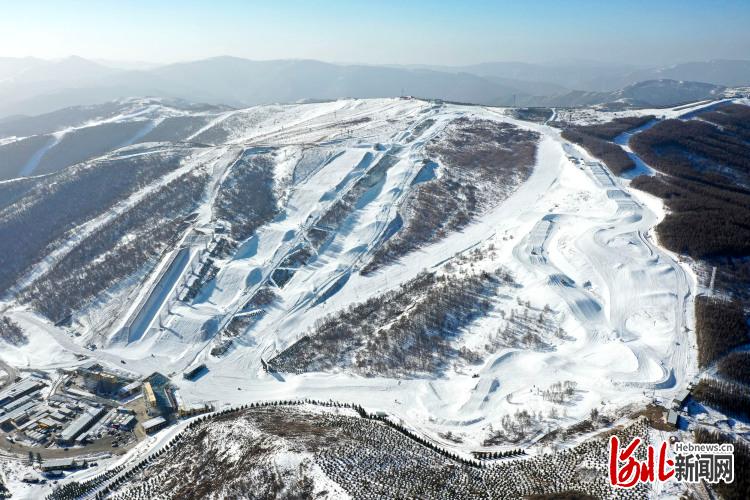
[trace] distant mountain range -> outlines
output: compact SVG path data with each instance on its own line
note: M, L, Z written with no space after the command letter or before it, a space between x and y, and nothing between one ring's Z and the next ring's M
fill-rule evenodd
M255 61L232 57L221 57L132 70L134 65L111 66L74 56L62 60L50 61L33 58L0 58L0 117L17 114L34 115L73 105L94 104L125 97L148 96L185 99L190 101L242 106L279 102L332 99L344 97L386 97L404 94L455 101L492 105L563 106L593 105L615 101L623 105L667 105L719 95L725 86L750 85L750 61L721 60L689 63L657 68L636 68L631 66L576 63L547 65L495 62L462 67L339 65L310 60L287 60Z
M684 103L722 97L726 87L718 85L689 81L680 81L667 79L648 80L632 84L618 90L607 92L585 91L573 91L560 95L545 97L534 97L519 101L519 105L571 107L602 105L609 109L640 107L666 107Z
M554 84L569 90L608 92L617 90L642 81L667 79L681 81L693 81L728 87L750 85L750 60L713 60L702 62L691 62L661 67L638 67L623 65L607 65L592 63L571 62L544 65L510 62L492 62L463 67L431 66L426 68L441 71L465 72L488 78L499 78L522 82Z

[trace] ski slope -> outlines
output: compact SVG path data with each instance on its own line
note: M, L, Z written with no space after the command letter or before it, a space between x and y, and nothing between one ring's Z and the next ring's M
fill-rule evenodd
M117 336L117 324L107 333L108 343L90 353L67 333L16 307L9 314L21 324L59 342L51 350L82 353L109 363L125 360L128 369L144 375L157 371L171 375L185 402L212 402L218 407L257 400L304 397L356 402L372 410L381 410L447 446L476 451L503 417L524 409L539 416L521 443L529 445L550 429L585 419L593 408L618 418L629 408L650 401L654 396L668 398L685 386L696 372L692 336L692 300L696 287L694 275L654 241L651 230L664 215L658 200L632 189L584 151L562 139L557 128L511 119L502 109L435 103L409 99L374 99L285 106L264 106L220 113L189 140L196 140L219 127L228 139L185 164L210 162L213 183L194 225L210 229L217 187L241 149L276 147L277 190L283 201L282 212L240 245L233 255L218 262L218 274L191 303L176 301L173 293L149 303L151 318L137 335ZM520 286L497 297L491 313L476 320L457 341L470 348L486 344L512 309L525 302L534 311L548 310L563 333L545 349L502 348L489 354L478 365L455 364L443 377L361 377L349 373L267 374L260 363L300 339L321 317L398 287L425 269L446 273L459 257L479 248L485 256L473 265L478 269L508 268ZM413 252L365 277L358 272L381 242L424 164L425 146L453 120L463 117L500 121L537 132L540 138L533 174L510 197L473 220L466 228ZM364 195L330 241L282 287L275 290L280 300L233 342L233 346L222 358L209 354L217 335L316 225L322 215L387 153L397 158L383 180ZM576 383L572 397L562 405L545 399L542 391L563 380ZM180 372L198 363L206 363L209 373L193 382L181 379ZM0 352L5 361L38 362L39 356ZM460 445L440 438L447 430L464 438ZM151 289L146 286L131 303L141 302Z

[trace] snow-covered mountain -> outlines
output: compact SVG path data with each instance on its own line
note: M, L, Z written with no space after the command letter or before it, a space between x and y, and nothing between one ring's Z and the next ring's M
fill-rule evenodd
M428 463L435 476L456 472L448 484L482 489L490 479L499 489L525 494L549 492L515 464L476 473L472 459L524 447L547 473L575 458L603 455L602 443L574 447L597 431L628 422L655 401L668 402L687 388L701 370L696 352L694 304L703 284L695 273L700 265L666 248L653 231L667 216L658 188L634 189L632 170L618 176L590 150L569 141L559 127L576 128L630 154L637 174L650 171L628 145L631 136L662 124L712 120L711 133L745 134L743 98L721 114L728 101L702 101L672 108L609 111L549 109L545 119L522 121L516 109L455 104L412 98L354 99L238 108L143 97L67 109L42 117L17 117L0 122L0 313L10 326L0 340L0 361L35 370L55 380L65 371L95 362L109 370L127 370L138 381L161 372L180 393L180 409L209 404L218 409L272 400L296 403L285 409L228 412L181 435L190 448L172 449L167 443L190 424L184 420L133 447L120 459L107 460L105 477L85 471L66 480L72 490L88 483L94 493L110 485L136 497L162 494L167 471L233 470L295 485L306 492L358 493L365 483L338 475L341 452L366 463L380 456L373 446L352 451L354 436L383 434L383 442L395 442L393 464ZM594 487L601 497L609 491L603 481L576 472L565 488ZM265 442L268 456L256 463L234 460ZM671 82L632 87L621 99L636 99ZM314 420L325 432L295 425L271 428L268 422ZM540 456L562 442L572 449L552 460ZM214 450L202 460L186 460L187 449ZM242 485L226 476L214 486L223 492ZM194 495L193 484L174 480L172 490ZM667 140L658 134L649 144L657 157ZM205 370L200 377L181 376L197 366ZM296 408L302 398L327 403ZM342 449L325 448L334 435ZM397 468L396 477L408 478L408 469Z
M76 57L54 60L0 58L0 118L18 114L35 115L70 106L97 104L133 96L150 96L241 107L263 104L346 98L380 98L404 95L486 105L573 106L609 103L613 93L644 81L675 80L668 89L663 87L658 94L641 93L642 99L633 101L630 106L671 106L685 101L688 91L698 99L695 81L718 87L750 85L750 74L747 61L715 61L654 68L636 68L624 65L565 62L545 65L514 63L489 63L463 67L334 64L311 60L280 60L258 61L226 56L152 67L142 66L130 69L102 64Z
M441 71L463 71L485 77L504 78L525 82L544 83L554 83L570 89L594 92L610 92L643 81L665 79L700 82L729 87L736 86L746 86L750 81L750 60L719 60L687 62L663 66L642 67L613 63L608 64L582 61L564 61L547 64L535 64L515 62L491 62L455 68L440 66L430 68ZM536 95L549 95L548 92Z
M659 323L658 336L679 337L687 320L681 298L692 286L681 267L647 240L632 235L653 225L658 215L604 171L578 167L588 156L568 147L553 128L515 120L499 110L432 103L408 98L197 111L178 109L160 101L127 101L102 110L106 115L48 133L57 143L40 145L19 173L30 177L3 182L5 208L0 227L6 260L2 275L6 299L22 308L11 314L23 326L46 324L38 340L77 332L76 350L93 343L104 360L124 358L132 369L180 371L200 358L213 374L184 392L189 399L217 398L215 381L240 368L268 390L316 394L336 383L349 400L353 374L366 373L373 388L390 386L391 401L378 398L368 403L400 414L400 405L417 396L437 423L472 418L478 430L512 406L509 400L530 389L547 390L555 382L571 381L583 399L569 413L580 417L604 400L614 407L636 396L643 386L675 390L675 374L689 369L687 349L653 347L654 325L642 330L656 311L672 311L674 316ZM314 339L317 353L332 352L326 364L306 364L305 370L330 372L279 385L261 371L260 360L289 359L283 366L297 366L305 355L304 334ZM368 300L376 301L356 317L335 320L369 325L362 344L348 326L348 347L319 323L328 315ZM124 304L140 304L160 266L180 265L167 290L143 313ZM376 306L397 301L393 294L406 293L405 304L420 304L413 314ZM534 411L546 411L551 404L533 393L523 398ZM443 394L464 386L465 396L448 402ZM187 259L174 264L171 248L187 250ZM537 376L507 378L504 373L523 373L532 366ZM593 368L589 356L611 361ZM424 351L436 356L436 362L423 364ZM609 291L624 286L630 291L624 296ZM19 355L36 359L35 352L20 350ZM411 378L395 389L395 377ZM454 296L452 288L465 289L466 296ZM97 145L98 150L73 146L79 144Z
M563 94L543 98L535 97L529 100L530 105L569 107L583 107L596 105L614 109L661 107L668 107L703 100L717 99L721 97L727 88L722 86L692 81L681 81L666 79L640 81L615 91L607 92L597 92L575 91Z

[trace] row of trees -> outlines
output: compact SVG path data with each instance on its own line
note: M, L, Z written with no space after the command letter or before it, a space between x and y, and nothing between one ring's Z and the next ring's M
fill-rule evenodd
M501 419L500 429L490 425L488 435L482 442L483 446L489 446L502 445L510 443L516 444L521 442L527 440L529 435L539 431L543 420L543 416L541 412L534 413L524 409L519 409L512 414L504 414Z
M521 456L526 454L523 449L517 448L517 449L495 452L472 452L472 455L476 458L480 460L492 460L504 458Z
M167 153L146 154L127 158L114 158L69 168L62 172L40 179L20 197L0 211L0 253L3 257L3 264L0 268L0 292L14 283L20 273L43 258L50 244L63 237L68 231L108 210L114 205L179 166L185 151L177 150Z
M715 287L724 291L741 302L746 306L750 306L750 257L722 257L724 258L712 259L707 264L716 266L717 270L715 280Z
M472 219L488 207L497 205L530 176L535 159L538 134L505 123L461 118L454 121L436 138L425 147L426 155L440 159L441 176L416 184L411 188L400 215L403 224L376 251L371 260L362 270L362 274L368 274L410 252L467 226ZM424 168L438 168L426 161Z
M734 481L728 484L723 482L711 486L725 500L745 500L750 498L750 446L745 440L737 439L732 436L702 427L696 427L694 431L695 443L731 443L734 447Z
M742 384L750 385L750 352L744 351L739 352L733 352L720 360L718 364L718 373L723 377Z
M18 346L28 343L28 339L24 333L21 327L7 316L0 317L0 339L1 339L11 345Z
M631 138L631 147L650 165L666 173L681 176L698 174L698 176L705 176L707 171L716 175L718 179L732 180L728 172L722 172L719 167L727 166L738 170L737 175L746 176L750 173L750 158L748 154L750 147L744 139L735 135L730 129L724 129L702 120L683 120L674 119L661 121L653 127Z
M597 498L623 497L628 498L643 498L647 496L648 485L641 484L625 493L610 486L607 479L606 466L608 462L608 435L587 440L575 446L556 453L539 455L522 460L502 461L491 467L482 468L483 481L490 486L489 490L491 498L527 498L531 495L539 495L545 498L556 498L557 492L584 491ZM629 442L636 436L648 442L649 429L642 419L628 426L614 430L622 442ZM646 459L643 450L637 450L636 455L639 460Z
M329 206L317 222L317 228L313 227L307 233L307 238L316 250L322 247L338 229L341 224L352 212L358 202L367 191L383 182L388 172L399 160L398 154L402 148L401 146L393 146L381 157L375 165L371 167L349 187L347 191ZM345 187L343 183L335 188L339 189Z
M604 162L613 173L619 175L635 167L634 162L620 146L612 142L570 128L563 131L561 135L565 139L581 146L588 151L588 153Z
M230 171L222 183L215 201L214 214L217 219L228 222L231 226L231 236L239 242L252 236L259 227L268 222L278 213L279 209L274 191L274 171L275 161L273 152L258 153L250 148L244 152L242 157L232 166Z
M365 375L404 374L434 374L442 371L452 359L466 355L473 359L472 353L459 351L453 341L462 329L478 316L486 314L491 306L490 298L502 284L512 283L512 279L503 269L492 273L485 272L467 276L438 276L433 273L422 273L399 288L350 307L317 322L311 332L270 361L271 368L280 371L292 372L340 369L350 369Z
M629 130L634 129L646 124L654 118L652 115L642 117L630 117L618 118L606 123L584 126L571 127L564 129L561 135L565 139L581 146L592 155L604 162L615 175L619 175L635 167L634 162L620 146L612 142L617 136Z
M85 239L52 266L49 271L21 293L20 300L28 302L53 321L59 321L120 280L133 274L159 255L182 234L186 226L184 220L195 208L203 196L208 179L208 174L195 174L190 172L174 180L150 194L137 205L103 225Z
M192 134L197 132L215 118L213 115L184 115L167 117L160 122L156 127L143 137L138 142L179 142L184 141Z
M566 380L564 381L559 381L554 383L548 388L543 391L543 400L550 401L559 404L563 404L574 395L578 384L574 381Z
M112 151L126 143L148 124L147 120L142 121L101 123L97 125L75 129L65 134L59 142L42 156L33 174L42 174L55 172L75 164L86 161Z
M540 123L543 123L552 118L554 114L552 108L540 107L530 107L528 108L515 108L510 111L514 117L522 120Z
M695 302L696 326L696 334L698 346L698 364L704 368L732 349L748 342L748 328L741 304L737 301L731 301L703 296L697 296Z
M478 497L513 498L567 491L586 491L597 497L609 497L614 493L607 483L606 469L608 446L606 437L589 440L561 452L518 460L504 460L490 465L461 457L382 417L372 418L361 406L331 402L294 400L258 403L227 409L197 418L167 444L134 465L119 465L82 483L73 482L56 489L49 498L66 500L86 496L141 499L162 497L261 496L268 492L296 491L289 482L304 481L308 485L299 491L311 493L314 485L300 476L309 464L302 463L298 473L262 475L263 468L277 464L274 453L281 450L307 452L328 477L355 498L384 497L473 498ZM643 420L616 431L622 442L629 442L634 435L649 440ZM333 412L307 411L293 409L305 403L335 408L351 408L363 418ZM631 492L634 498L646 494L642 484ZM591 468L603 473L590 474ZM256 431L247 432L248 426Z
M744 256L750 253L750 192L750 144L743 138L741 118L750 112L750 107L733 113L715 112L704 115L721 123L721 128L702 120L666 120L632 138L631 147L650 166L668 175L636 178L632 186L663 198L670 211L658 227L660 239L667 248L699 258L734 256Z
M32 177L30 178L21 178L12 180L12 181L0 183L0 211L1 211L21 198L39 182L43 182L43 178Z
M629 131L644 126L656 118L652 115L636 116L616 118L608 122L601 123L583 126L579 126L572 128L572 130L607 141L612 141L618 136Z
M122 114L133 104L122 101L111 101L104 103L91 105L71 106L46 113L29 116L25 115L18 115L7 117L0 121L0 137L7 137L11 136L24 137L48 134L92 121L96 121Z
M442 238L448 234L468 225L477 209L477 186L469 183L459 183L450 179L450 174L445 174L436 180L423 183L413 188L406 200L403 215L399 214L401 226L397 228L398 232L382 243L366 266L360 272L366 275L424 245Z
M660 241L664 246L673 251L691 256L698 259L732 256L742 256L750 254L750 228L745 222L750 219L750 193L746 194L730 191L700 182L665 176L640 176L632 181L632 186L663 199L669 210L665 218L657 227Z
M701 119L714 123L720 126L723 130L733 134L745 141L750 141L750 107L738 104L729 104L700 114Z
M736 383L708 378L704 378L695 386L691 392L692 397L701 402L728 413L745 416L750 416L750 393L745 386Z
M0 183L0 211L11 205L21 198L39 182L43 182L43 178L32 177L30 178L21 178L12 180L12 181Z
M501 348L508 347L526 350L547 351L553 349L555 344L568 338L563 328L559 326L557 319L547 304L542 311L534 311L529 302L523 303L519 300L519 308L512 308L509 313L501 309L500 316L504 321L500 323L495 334L491 335L486 346L487 352L493 352Z
M57 500L78 498L95 493L96 498L153 498L148 495L168 494L175 498L192 498L218 492L227 489L267 497L274 497L281 492L288 480L273 474L269 477L279 481L268 494L263 494L263 487L245 481L245 477L264 472L257 465L268 464L275 443L269 437L283 437L295 440L293 444L317 451L321 439L330 447L335 447L334 443L351 437L353 429L357 436L366 435L380 443L387 442L419 450L423 446L447 458L477 467L481 464L463 458L439 447L408 430L383 418L369 415L361 406L333 401L289 400L253 403L234 408L229 408L194 419L184 431L174 437L164 446L133 466L119 465L82 483L72 482L56 489L48 498ZM222 424L237 425L241 419L247 419L255 424L264 434L256 444L257 437L242 435L235 444L242 452L238 460L215 460L226 442L214 440L211 431L219 429ZM291 411L291 407L304 405L311 404L322 407L353 409L361 418L326 413ZM171 470L174 465L181 468L182 474L173 474ZM379 420L388 426L381 426L363 419ZM306 426L311 419L316 424L312 427ZM239 483L230 483L239 479Z

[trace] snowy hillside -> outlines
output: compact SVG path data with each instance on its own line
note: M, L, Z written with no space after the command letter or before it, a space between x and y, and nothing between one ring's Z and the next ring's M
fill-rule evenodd
M458 455L526 448L534 455L552 447L553 431L587 421L586 431L567 435L566 447L640 410L656 399L668 402L698 374L693 309L699 279L689 264L658 244L653 229L666 215L660 199L636 189L581 147L565 140L552 124L594 123L624 116L681 117L711 104L621 113L554 111L546 122L519 121L511 110L403 98L355 100L231 109L140 98L73 112L54 127L6 126L0 147L5 152L0 189L1 314L20 329L25 340L0 341L0 360L14 367L53 372L92 361L139 379L158 372L170 378L185 406L211 404L215 409L265 400L333 399L387 414L391 421ZM292 458L273 457L251 471L259 477L288 474L304 492L361 486L323 484L326 453L310 459L316 445L307 440L299 450L290 436L263 438L256 422L244 424L252 438L236 447L256 447L265 442L295 450ZM219 425L192 439L232 441L233 430ZM124 487L140 495L157 490L157 484ZM199 377L181 376L195 366L204 370Z
M486 497L493 498L518 498L525 495L540 495L569 491L584 491L602 498L629 498L630 491L609 487L604 475L607 441L601 438L555 454L501 461L492 467L480 467L479 462L448 453L438 447L413 439L404 429L385 420L371 418L354 409L328 404L253 405L226 411L204 421L193 421L182 434L158 445L149 458L134 455L122 460L107 475L69 482L52 497L58 499L105 493L111 498L168 499L233 496L237 495L258 498L404 498L421 497L447 499ZM641 420L622 430L621 435L648 438L647 427ZM634 491L643 496L648 488L641 483Z

